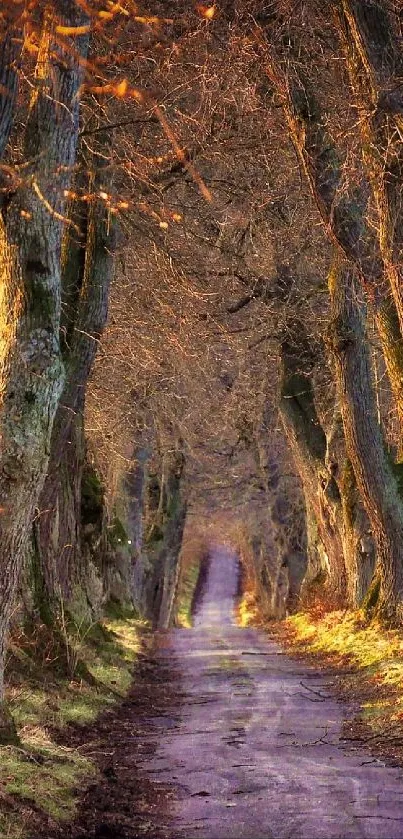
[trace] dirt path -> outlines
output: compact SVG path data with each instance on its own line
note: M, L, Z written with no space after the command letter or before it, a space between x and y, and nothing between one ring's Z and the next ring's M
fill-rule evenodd
M371 755L339 741L345 708L329 697L325 680L312 670L290 659L262 633L256 630L238 628L233 621L233 608L237 585L238 571L235 557L224 550L217 550L211 561L207 583L191 631L177 630L170 634L169 645L163 652L164 659L174 657L180 666L187 699L181 710L180 722L162 738L154 756L140 761L142 772L162 783L175 781L181 793L174 806L176 836L188 839L226 839L234 836L247 839L302 837L307 839L339 837L369 837L390 839L403 836L403 783L401 771L372 761Z
M64 831L64 837L108 839L136 839L141 836L178 839L284 839L348 839L352 838L397 839L403 837L403 780L401 770L385 766L339 738L347 708L330 697L325 678L302 663L293 661L259 630L237 628L232 617L238 581L237 558L221 548L211 558L208 576L192 630L174 630L162 638L157 661L147 664L141 696L131 699L121 710L109 766L104 767L105 784L88 793L82 815L71 833ZM111 744L105 721L105 742ZM178 693L178 683L186 694Z

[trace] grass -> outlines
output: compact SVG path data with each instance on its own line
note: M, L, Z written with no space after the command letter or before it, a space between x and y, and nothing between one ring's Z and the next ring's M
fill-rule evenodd
M92 723L102 711L127 694L133 678L133 665L140 647L140 622L133 619L109 619L91 628L81 639L77 653L80 666L78 670L87 674L87 678L68 678L61 660L60 640L52 646L50 631L43 627L36 631L35 637L21 634L12 645L8 670L9 684L7 699L17 727L21 746L0 746L0 836L5 839L22 839L32 833L32 820L39 811L55 822L71 819L76 811L78 793L97 777L97 768L91 757L81 754L79 749L60 746L60 734L70 722L81 725ZM73 642L78 643L76 633Z
M74 813L75 800L72 792L79 784L88 782L95 774L95 768L91 761L80 755L77 750L64 748L56 745L44 729L31 727L25 734L22 749L8 746L2 750L0 776L2 789L7 795L16 796L28 803L33 803L55 820L69 819ZM6 835L13 836L10 826ZM18 831L20 834L22 825L18 825Z
M323 664L340 670L340 686L345 696L359 703L360 711L356 719L356 723L362 735L383 755L403 761L403 631L396 629L387 629L377 620L369 621L362 612L343 612L338 611L326 614L300 613L287 618L284 622L274 625L274 631L279 639L285 642L290 651L315 657Z
M365 670L380 683L403 687L403 634L397 630L387 630L379 622L366 620L360 612L352 613L333 612L317 618L310 614L300 613L288 618L285 622L285 626L295 640L311 652L325 653L333 659L335 663L351 663L361 670Z
M237 614L238 624L242 627L246 627L250 625L255 625L258 623L259 611L255 595L253 591L245 590L242 595L237 610Z
M176 623L180 628L192 628L192 608L194 596L199 577L201 562L201 557L197 557L185 568L181 576L178 593Z
M389 629L374 617L371 621L364 610L324 612L319 608L295 614L282 621L268 623L263 620L252 592L245 591L238 609L238 621L241 626L256 625L265 627L293 654L313 660L323 668L330 667L339 674L334 685L348 701L353 701L359 710L354 719L346 724L346 731L351 739L367 741L372 751L384 758L391 758L403 766L403 629Z

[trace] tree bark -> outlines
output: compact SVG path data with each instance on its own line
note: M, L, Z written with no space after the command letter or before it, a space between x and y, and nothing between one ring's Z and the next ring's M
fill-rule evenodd
M309 350L302 323L295 323L289 331L291 337L282 341L281 349L282 371L280 409L283 424L303 486L307 511L314 517L318 531L317 545L313 555L313 545L309 545L308 556L307 583L320 572L325 572L328 578L327 587L328 599L336 606L344 600L346 595L346 571L342 535L342 511L340 495L336 481L326 468L326 436L317 416L311 380L305 371L307 367ZM319 550L320 556L315 556Z
M385 283L385 257L377 237L366 223L367 201L365 195L356 192L351 195L346 194L343 182L343 167L333 143L327 132L325 119L307 82L291 71L288 77L282 72L278 61L269 53L267 65L269 75L280 95L284 114L292 142L304 173L311 193L330 238L358 270L361 280L373 309L398 416L401 433L399 441L399 457L403 457L403 336L400 329L396 295L395 300L390 297L387 280ZM401 178L396 181L396 188L400 188Z
M136 446L133 458L133 464L126 477L125 484L128 497L128 524L132 542L131 581L131 594L134 605L140 614L144 614L146 610L146 595L145 586L147 577L145 563L145 559L143 555L145 496L147 480L147 470L151 452L150 445L145 444Z
M37 538L41 565L49 600L56 615L61 598L68 603L76 586L81 584L85 589L85 570L83 566L81 520L81 489L86 450L84 428L84 414L86 389L102 333L107 321L109 290L113 275L116 223L105 199L97 197L102 193L109 196L112 180L110 153L110 135L104 143L99 136L88 191L93 197L83 224L83 241L72 243L73 247L68 249L63 281L64 299L68 300L68 315L64 318L66 381L54 423L48 473L41 496Z
M380 613L388 619L402 614L403 584L403 508L396 481L389 461L381 431L377 421L376 404L372 383L370 360L365 329L365 312L355 285L353 270L348 265L335 266L330 276L329 283L332 311L328 335L329 344L334 360L347 449L354 471L360 493L368 515L377 552L377 559L381 576Z
M4 655L9 622L14 606L15 593L38 499L47 470L53 421L63 384L64 374L59 342L61 285L60 280L60 255L65 199L75 158L78 129L79 92L81 81L80 55L86 52L87 37L76 38L73 45L68 39L62 43L54 37L55 22L61 21L72 27L82 22L83 16L79 6L67 1L56 3L47 17L38 58L36 82L24 142L25 157L31 164L31 176L11 198L0 219L0 275L2 283L1 302L2 320L0 334L0 433L1 437L0 472L0 701L3 696Z
M173 448L164 453L160 494L161 502L157 511L158 528L162 535L162 541L153 560L153 566L150 582L149 613L154 625L160 628L168 628L171 619L179 576L179 558L186 517L186 511L187 507L181 484L185 462L182 450Z
M23 41L23 16L25 8L25 0L23 2L10 4L4 13L5 17L0 35L0 162L3 157L12 128L18 89L19 67ZM2 172L0 179L2 186L6 183L6 175Z
M339 489L341 505L341 535L346 568L347 586L347 601L354 608L361 605L368 591L373 576L375 565L375 548L371 534L370 524L360 497L351 463L347 456L346 445L343 423L338 400L336 400L332 424L327 436L326 464L328 472L335 480Z
M403 95L401 81L403 70L403 54L397 31L397 22L383 0L343 0L339 3L338 28L345 50L347 66L359 113L358 123L361 131L364 165L377 206L379 222L379 243L387 280L393 297L400 324L400 335L403 336L403 276L401 268L401 252L403 245L402 185L403 169L403 150L402 143L403 121Z

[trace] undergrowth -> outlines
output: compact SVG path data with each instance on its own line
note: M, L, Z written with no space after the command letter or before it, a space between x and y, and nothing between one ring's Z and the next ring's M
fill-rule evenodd
M71 644L75 644L76 674L71 674L71 660L65 650L63 635L52 632L47 626L42 625L13 637L7 668L7 701L17 727L19 744L0 747L0 836L6 839L21 839L32 834L32 820L41 816L56 821L71 819L75 812L78 792L97 777L96 764L90 756L81 754L79 749L61 745L61 733L69 723L86 724L93 722L102 711L127 694L132 680L133 664L140 647L140 622L129 618L110 618L83 631L78 639L77 632L70 636Z

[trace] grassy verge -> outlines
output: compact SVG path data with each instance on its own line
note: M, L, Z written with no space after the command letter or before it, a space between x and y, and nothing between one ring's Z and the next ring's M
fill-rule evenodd
M50 822L69 819L74 815L78 793L97 777L97 768L90 756L85 756L77 749L60 745L61 733L69 723L86 724L93 722L102 711L127 694L132 681L133 664L140 647L140 623L132 619L111 619L98 624L83 634L78 632L69 635L67 647L63 651L63 638L56 640L50 631L42 626L13 640L8 666L8 703L17 726L21 745L0 747L0 836L6 839L22 839L32 832L35 819L44 818Z
M255 594L251 586L250 589L246 586L239 601L237 609L237 614L238 624L242 627L246 627L250 625L260 625L261 623L259 609Z
M188 557L186 563L182 563L182 569L179 582L176 600L176 615L175 622L177 626L184 628L191 628L193 624L193 612L196 601L200 595L204 585L208 568L208 552L203 546L203 549L195 550L190 558Z
M354 702L358 713L346 726L345 735L347 739L365 741L377 755L403 763L403 631L386 629L376 621L368 622L361 612L333 612L325 615L304 613L293 615L281 623L273 624L273 632L281 642L286 644L291 653L308 657L340 674L336 681L337 686L345 698Z
M177 601L176 625L183 628L191 628L192 624L192 607L195 593L199 577L201 562L200 558L188 565L181 576L178 592Z

